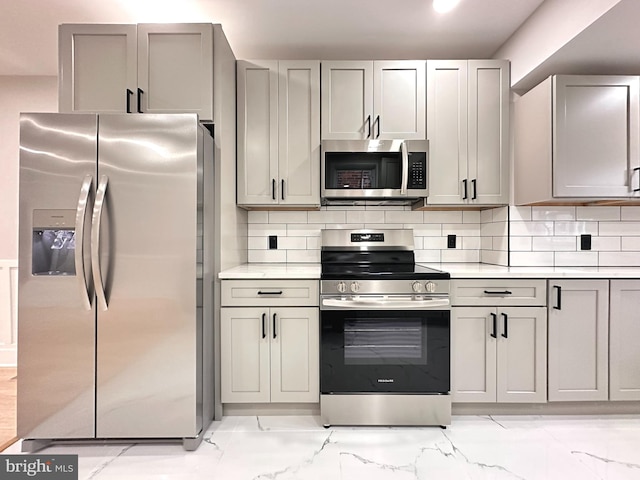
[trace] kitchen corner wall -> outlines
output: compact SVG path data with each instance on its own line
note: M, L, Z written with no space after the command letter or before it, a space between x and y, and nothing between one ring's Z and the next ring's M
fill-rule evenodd
M640 266L640 206L620 207L601 207L597 206L581 207L566 206L558 207L510 207L510 266ZM592 238L592 250L580 250L580 234L590 234Z
M252 263L271 262L294 263L309 262L316 263L320 261L320 230L325 229L400 228L412 228L414 232L416 261L421 263L434 262L482 262L506 265L507 257L507 207L484 211L451 210L447 211L413 211L408 207L369 207L323 207L318 211L250 211L248 217L248 261ZM456 235L456 249L447 248L447 235ZM268 249L269 236L277 236L277 249Z

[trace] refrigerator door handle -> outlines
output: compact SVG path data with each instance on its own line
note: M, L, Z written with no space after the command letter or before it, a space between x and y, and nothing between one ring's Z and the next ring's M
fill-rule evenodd
M106 196L106 192L108 184L108 177L102 174L98 186L93 211L91 233L91 262L94 284L98 301L99 308L104 311L108 310L108 306L103 283L100 262L100 232L101 218Z
M85 216L93 179L92 175L86 175L84 179L81 187L77 206L75 224L75 269L83 305L84 309L91 310L92 306L92 300L86 278L83 249L84 243L84 238Z

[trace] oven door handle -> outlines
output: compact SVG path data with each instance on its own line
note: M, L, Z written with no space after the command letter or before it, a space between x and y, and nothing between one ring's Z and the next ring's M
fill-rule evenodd
M393 300L376 298L374 299L361 297L357 299L347 299L325 298L321 298L321 309L377 309L381 310L416 309L423 309L427 310L434 309L446 309L450 306L450 302L448 298L438 298L430 300L414 300L410 299L402 300Z

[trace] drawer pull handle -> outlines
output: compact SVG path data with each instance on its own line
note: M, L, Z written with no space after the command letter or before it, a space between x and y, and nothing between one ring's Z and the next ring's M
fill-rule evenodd
M283 293L283 291L257 291L258 295L282 295Z
M266 336L266 313L263 313L262 316L262 338L264 339Z
M553 309L561 310L561 306L562 296L561 298L562 293L561 286L555 285L552 287L557 290L557 302Z
M275 339L277 338L276 325L276 313L274 313L273 316L273 339Z
M484 290L485 295L486 294L501 295L511 295L512 293L512 292L507 290L501 291L490 291Z
M493 325L492 324L493 330L491 334L490 334L492 338L497 338L497 314L493 313L491 313Z

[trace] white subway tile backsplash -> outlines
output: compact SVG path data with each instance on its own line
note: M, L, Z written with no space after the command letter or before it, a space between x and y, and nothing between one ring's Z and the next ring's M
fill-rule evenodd
M481 247L481 237L471 236L466 236L468 237L463 237L461 238L462 242L462 248L465 250L479 250Z
M621 251L621 237L592 237L592 250L597 251ZM577 237L577 249L580 250L580 237ZM640 237L628 237L631 238L638 238L640 241Z
M254 236L265 237L269 235L277 235L286 236L287 232L287 224L248 224L248 236L250 237Z
M437 263L441 262L441 250L417 250L414 252L415 256L415 261L418 263Z
M373 223L375 224L364 224L364 228L369 229L402 229L404 228L404 224L377 224Z
M506 266L508 265L508 254L506 251L502 251L480 250L480 261L483 263Z
M555 222L554 235L564 236L587 234L598 235L598 222L592 222L576 221L574 222Z
M496 222L507 222L508 220L509 211L508 207L499 207L501 208L497 208L490 210L493 214L493 221Z
M640 222L600 222L599 226L600 236L640 236Z
M321 210L319 211L311 211L307 212L308 216L308 223L313 224L327 224L348 223L346 219L346 211L335 211Z
M385 223L390 224L394 224L417 223L422 222L423 218L423 211L386 211L385 214Z
M551 236L549 237L533 237L532 248L535 251L576 251L576 237L574 236L567 237L557 236Z
M307 249L314 250L314 249L318 249L318 251L321 247L321 239L318 235L318 237L306 237L307 247Z
M423 237L423 248L426 250L436 250L447 249L447 237Z
M287 236L320 236L321 230L325 228L325 224L289 224L287 227ZM326 228L329 228L328 224Z
M621 211L620 207L603 207L599 206L591 207L578 207L577 208L576 220L599 221L619 221L621 217Z
M288 250L286 255L286 261L290 263L320 263L320 250Z
M346 211L346 220L340 223L358 223L381 224L385 222L385 211L357 210L355 211Z
M576 252L555 252L554 262L555 266L598 266L598 252L588 251L580 251Z
M453 262L457 263L466 262L476 263L480 261L479 250L468 250L449 249L441 251L441 262Z
M248 222L249 224L254 223L265 223L263 224L269 223L269 212L267 211L253 211L253 210L248 212Z
M445 223L462 223L462 211L424 211L423 214L424 219L424 223L436 223L440 224Z
M621 219L624 221L640 221L640 206L622 206L621 209Z
M442 236L442 226L439 224L424 224L422 225L413 225L414 233L415 236Z
M248 263L285 263L287 260L287 250L248 250Z
M510 236L538 236L553 235L554 229L554 222L536 222L512 221L510 224Z
M462 219L463 223L470 223L479 224L481 221L481 212L479 211L470 210L466 210L462 212Z
M480 236L481 244L481 249L484 250L492 250L493 248L493 237L489 237L483 236L481 238Z
M623 237L621 243L621 250L626 251L636 251L640 252L640 236L638 237ZM615 236L611 238L616 238Z
M509 216L511 221L530 221L532 218L532 207L522 206L509 206Z
M480 224L443 224L442 229L443 235L448 235L453 234L463 236L480 236Z
M576 211L575 207L563 206L556 206L552 207L532 207L532 220L547 221L555 221L559 220L568 221L572 221L576 219Z
M500 236L496 237L491 237L492 239L492 250L499 251L507 251L508 249L509 241L508 237L504 236Z
M599 252L599 266L640 266L640 252Z
M532 243L533 237L522 236L520 237L510 237L510 247L511 251L532 251Z
M424 248L424 239L423 237L419 237L414 235L414 250L420 250Z
M264 250L268 249L268 237L261 236L259 237L251 237L251 235L248 239L248 250Z
M510 262L511 266L554 266L554 252L511 252L510 254Z
M488 223L493 221L493 209L488 209L480 211L480 222L484 224L484 223Z
M273 223L280 224L284 223L289 224L294 223L305 224L308 222L308 218L307 211L269 211L269 223Z
M278 248L286 250L306 250L307 246L306 237L294 237L288 236L290 237L282 237L278 239Z

